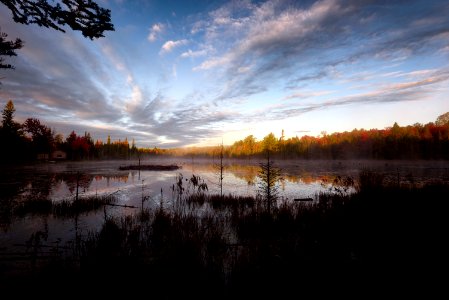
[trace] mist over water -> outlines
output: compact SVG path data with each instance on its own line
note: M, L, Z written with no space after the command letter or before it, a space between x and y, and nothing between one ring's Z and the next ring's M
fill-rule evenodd
M182 174L184 179L190 178L192 174L199 176L207 184L210 193L216 193L220 190L218 168L217 162L209 159L158 159L141 161L141 164L179 165L180 169L172 171L119 170L119 166L132 165L137 165L138 161L114 161L68 162L48 163L4 169L1 176L2 197L17 199L24 199L30 196L37 197L46 197L53 200L69 199L75 197L78 176L78 190L79 196L114 194L122 201L132 205L140 204L142 193L158 201L161 193L166 200L170 200L172 187L178 175ZM281 169L280 192L280 197L287 199L302 197L312 197L318 192L328 190L325 183L330 183L337 176L348 176L356 180L360 171L366 169L383 174L387 182L406 184L422 184L432 180L449 181L449 163L445 161L376 161L342 160L338 161L326 160L275 160L273 165ZM228 194L249 196L257 194L258 174L260 170L260 160L225 160L224 164L223 194Z
M199 176L201 181L207 184L209 193L220 193L219 176L217 161L196 158L184 159L175 158L169 159L157 159L141 161L142 165L148 164L167 165L175 164L181 167L176 171L146 171L140 170L120 171L118 167L126 165L137 165L138 161L105 161L44 163L3 169L1 173L1 201L30 201L30 199L49 199L55 202L75 200L78 184L78 197L114 195L117 200L116 204L129 206L106 206L102 209L81 214L75 220L70 218L58 218L51 215L27 214L23 216L12 216L2 215L0 238L0 244L8 247L25 243L36 231L44 231L48 233L47 242L52 243L61 243L71 240L77 234L86 235L100 226L106 217L132 215L138 213L142 207L142 198L144 208L157 209L162 204L165 209L170 209L176 196L173 188L178 177L182 176L186 192L189 192L188 180L193 175ZM332 191L332 184L337 177L354 179L356 185L359 172L366 169L383 174L387 183L415 186L434 181L449 182L449 161L357 161L347 160L337 161L275 160L273 164L281 169L281 179L278 183L279 201L292 201L298 198L313 198L320 192ZM225 160L224 165L223 194L250 196L256 196L258 192L258 174L261 161L253 160ZM353 187L346 192L353 192Z

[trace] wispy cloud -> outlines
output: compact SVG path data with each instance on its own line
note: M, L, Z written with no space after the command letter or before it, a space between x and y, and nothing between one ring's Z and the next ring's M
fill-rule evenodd
M199 57L207 55L208 51L205 49L200 50L196 51L192 51L191 49L188 49L188 51L182 53L181 56L183 58L192 58Z
M165 26L161 23L156 23L155 25L154 23L150 29L150 32L147 37L148 41L153 42L157 39L159 33L160 34L165 28Z
M365 104L402 102L419 101L425 101L436 90L449 84L449 69L435 71L429 76L416 81L412 81L395 84L387 84L380 88L369 92L355 94L347 96L329 98L319 101L315 101L307 103L302 102L279 104L268 107L262 112L258 112L257 115L262 115L266 118L275 120L281 118L289 118L296 117L305 113L323 109L329 109L340 106ZM257 119L257 116L252 117Z
M201 70L206 70L214 68L220 66L225 66L230 63L232 62L232 58L228 56L221 56L223 57L212 58L205 61L200 64L200 65L193 68L194 71Z
M108 40L101 40L93 47L93 43L72 32L61 33L42 29L36 26L25 26L21 27L11 23L7 17L3 18L3 9L0 13L4 21L2 29L25 40L26 44L19 52L14 62L16 70L5 73L0 90L0 98L2 102L6 99L12 99L16 107L16 118L20 122L30 117L39 118L43 122L57 131L67 134L74 130L81 134L85 131L89 131L94 138L104 139L105 134L112 133L119 138L130 137L130 133L123 121L138 108L145 97L144 93L140 87L135 81L132 73L127 64ZM145 135L137 135L136 138L143 140Z
M195 144L220 130L220 125L224 122L235 122L240 117L238 112L231 110L222 110L218 111L210 104L205 104L198 100L202 95L193 95L181 100L180 103L163 95L162 93L158 93L153 99L150 99L131 115L134 122L128 129L138 132L157 132L157 136L166 136L166 146L174 147L185 145Z
M188 42L188 40L184 39L181 40L174 41L170 40L166 42L165 42L161 48L160 53L161 55L172 51L173 49L187 44Z
M202 24L205 39L211 47L222 51L206 59L193 69L197 71L219 72L226 82L221 98L225 99L236 95L258 93L268 86L280 85L293 88L298 84L302 84L313 80L326 78L331 75L328 71L330 66L338 66L362 63L367 58L386 61L403 60L417 54L433 53L436 47L442 50L446 45L443 35L449 31L449 20L441 17L449 12L449 5L423 5L424 13L419 8L406 7L399 3L387 3L375 6L365 1L353 1L323 0L306 5L297 2L286 5L285 1L269 1L258 4L243 2L237 6L234 1L209 14L208 20L193 26L198 33ZM402 15L396 14L399 7L406 10ZM434 14L431 18L422 17ZM241 72L243 67L247 72Z
M304 99L309 98L322 96L331 94L335 91L326 90L320 91L311 91L305 90L307 91L303 91L297 92L286 96L281 100L300 99Z
M112 82L113 78L108 75L109 71L103 64L99 63L98 53L91 51L80 38L70 33L63 34L56 32L39 32L40 28L31 26L25 31L14 33L14 27L4 26L8 33L16 34L26 41L26 45L19 53L15 61L16 70L7 73L2 81L0 93L2 99L12 99L18 108L17 113L18 117L25 118L32 116L49 120L48 116L53 118L81 115L85 115L95 120L111 121L119 117L120 111L109 105L109 98L104 94L104 85L91 79L96 77L104 78L104 83ZM59 35L59 39L54 39L52 35ZM40 110L33 111L34 107L40 107ZM45 108L53 113L45 113Z

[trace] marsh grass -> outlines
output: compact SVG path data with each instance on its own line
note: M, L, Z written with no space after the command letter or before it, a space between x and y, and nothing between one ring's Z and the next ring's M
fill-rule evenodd
M51 214L57 217L66 218L71 218L79 214L85 213L98 210L106 205L114 203L116 200L113 195L106 195L102 196L95 196L81 197L77 200L64 200L56 201L45 198L31 197L15 204L12 210L14 216L23 216L27 214L38 215L49 215Z
M259 202L257 198L250 196L238 196L230 194L223 196L219 194L210 194L212 195L204 194L198 195L193 195L187 198L187 203L192 205L196 205L200 206L206 203L210 204L212 208L217 210L221 209L238 208L246 208L244 207L250 208L256 205L256 202Z
M235 196L209 195L203 192L182 193L182 184L173 190L175 199L191 205L183 210L147 209L136 215L118 218L107 218L98 232L92 232L81 241L77 268L62 268L73 281L63 283L61 287L77 286L81 289L101 289L119 279L121 285L162 298L193 297L197 298L286 297L291 294L299 296L309 294L319 296L323 293L336 295L340 292L345 294L359 290L382 292L420 286L425 288L427 280L439 281L434 270L445 272L442 263L446 257L447 217L449 186L437 182L420 187L386 186L382 184L382 175L368 172L361 174L360 182L355 193L320 193L312 203L292 202L285 201L268 210L261 199ZM199 214L198 209L208 203L212 209ZM46 283L45 276L36 282Z

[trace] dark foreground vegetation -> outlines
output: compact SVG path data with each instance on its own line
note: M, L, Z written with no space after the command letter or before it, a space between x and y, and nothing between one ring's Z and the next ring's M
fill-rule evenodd
M30 264L28 272L14 273L0 278L0 287L5 292L40 294L63 292L81 296L94 291L102 295L113 295L118 291L141 294L156 298L238 298L251 297L301 298L305 295L352 295L363 298L394 292L402 296L420 291L429 296L441 290L446 283L441 275L445 272L443 261L447 258L446 246L449 224L447 217L449 186L438 182L418 186L414 185L402 186L384 184L382 175L362 171L354 194L348 194L341 191L316 195L314 202L279 202L268 211L261 198L209 195L202 188L185 195L180 186L174 187L175 201L152 210L144 209L134 216L118 218L106 217L100 230L78 239L61 255L56 252L38 264Z

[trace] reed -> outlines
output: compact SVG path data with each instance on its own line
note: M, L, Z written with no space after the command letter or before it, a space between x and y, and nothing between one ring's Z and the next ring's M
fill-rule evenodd
M116 200L113 195L107 195L103 196L94 196L82 197L77 200L64 200L56 201L45 198L31 197L15 204L12 210L12 215L23 216L27 214L38 215L49 215L51 214L57 217L66 218L70 218L78 214L80 214L98 210L106 205L114 203Z
M361 287L378 291L397 286L398 277L412 283L432 277L431 269L440 265L446 256L444 249L448 225L447 214L449 186L436 182L420 187L385 186L381 184L381 175L363 174L360 185L355 193L321 193L310 203L286 201L268 211L263 203L256 198L227 195L209 195L196 189L188 195L181 194L186 203L191 203L191 208L182 210L156 209L132 216L117 218L107 218L99 231L90 233L87 238L82 239L78 268L73 276L76 286L102 287L119 279L121 283L163 298L191 297L208 298L262 297L271 295L281 297L294 293L319 295L324 289L349 293ZM210 210L203 210L205 204L209 204Z

